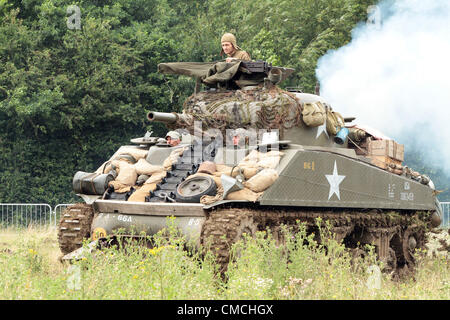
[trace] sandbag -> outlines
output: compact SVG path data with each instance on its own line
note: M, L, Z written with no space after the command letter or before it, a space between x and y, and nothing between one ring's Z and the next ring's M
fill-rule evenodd
M262 195L262 192L258 193L253 191L248 188L244 188L244 189L229 193L226 197L225 199L228 200L246 200L254 202L256 202L258 198Z
M219 177L223 174L225 174L229 176L231 176L231 174L233 174L233 177L236 177L239 172L240 171L235 168L232 173L232 170L233 168L230 166L229 166L222 164L216 164L216 171L214 174L214 176Z
M122 147L119 150L121 155L122 154L128 154L132 156L137 161L139 161L141 159L145 159L147 155L148 151L149 150L144 149L140 149L131 147Z
M270 157L266 157L257 162L257 166L263 168L275 169L279 164L280 160L280 157L274 156Z
M259 161L260 157L260 152L256 150L252 150L249 154L242 159L241 162L255 162Z
M103 163L95 172L96 173L102 174L107 173L112 169L111 165L111 161L107 161Z
M216 162L216 172L221 172L225 173L227 172L231 172L232 167L229 166L224 164L217 164Z
M273 157L277 157L279 158L284 155L284 153L280 151L274 150L267 152L260 152L256 150L253 150L245 157L240 161L239 165L242 164L252 164L257 163L265 159Z
M108 165L105 169L105 173L107 169L108 170L111 170L113 166L114 167L117 169L115 169L118 174L120 171L120 164L121 160L112 160L108 169ZM130 162L127 161L123 161L128 163Z
M244 177L247 180L253 177L254 176L260 171L258 167L249 166L247 167L243 167L242 169Z
M124 161L129 163L130 164L135 164L137 161L133 156L127 153L122 153L116 156L115 156L113 160Z
M166 177L167 173L166 171L160 171L162 172L157 172L153 174L150 177L144 184L150 184L155 183L157 184L161 182L164 177Z
M302 112L303 120L307 126L314 127L320 126L321 125L325 122L326 118L326 110L322 103L319 101L312 103L305 103Z
M214 162L210 161L205 161L201 163L198 169L198 172L201 173L214 174L215 171L216 173L216 165Z
M243 168L247 167L264 168L269 168L273 169L277 167L280 161L281 156L285 153L278 151L272 151L264 153L254 150L252 152L239 162L239 167Z
M133 193L128 199L127 201L140 202L145 202L145 197L148 196L149 196L150 191L154 191L156 188L157 183L152 183L150 184L145 184L140 188Z
M203 195L200 199L200 203L205 205L209 205L216 202L221 201L223 196L224 191L222 185L217 185L217 191L216 195L212 196L208 195Z
M144 159L140 159L134 166L137 174L140 175L147 175L149 176L155 173L164 171L164 167L163 166L159 166L153 165L148 162Z
M272 185L278 177L279 176L276 170L272 169L264 169L251 178L247 181L244 182L244 186L255 192L262 192Z
M270 151L265 153L261 153L267 157L280 157L284 155L285 154L281 151L275 150Z
M112 181L110 182L109 182L108 186L113 188L114 190L114 192L120 193L124 193L130 191L132 186L124 184L118 181Z
M116 179L114 180L118 181L123 184L131 186L135 185L137 179L137 175L135 167L125 161L119 161L118 165L119 169L119 173Z
M173 164L177 163L177 162L179 158L187 148L175 148L171 153L164 161L163 164L163 166L166 171L170 171Z
M327 121L326 126L328 134L332 135L336 135L339 131L341 128L345 127L345 122L343 117L337 112L332 111L331 109L327 109Z

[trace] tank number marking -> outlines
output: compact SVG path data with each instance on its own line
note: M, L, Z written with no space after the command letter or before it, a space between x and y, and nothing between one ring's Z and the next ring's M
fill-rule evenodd
M196 226L200 224L200 219L196 218L198 219L194 218L190 218L192 219L189 219L188 224L190 226Z
M414 193L402 192L400 194L400 199L406 201L414 201Z
M390 198L394 198L395 196L395 184L388 184L388 197Z
M306 170L310 170L315 171L315 162L313 161L311 162L304 162L304 169Z
M132 222L132 220L131 216L119 215L118 214L118 219L119 221L128 222Z

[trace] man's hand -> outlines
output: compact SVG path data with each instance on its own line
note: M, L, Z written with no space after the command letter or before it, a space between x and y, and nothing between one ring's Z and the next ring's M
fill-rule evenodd
M234 60L238 60L236 58L228 57L226 59L227 64L228 63L229 63L233 61Z

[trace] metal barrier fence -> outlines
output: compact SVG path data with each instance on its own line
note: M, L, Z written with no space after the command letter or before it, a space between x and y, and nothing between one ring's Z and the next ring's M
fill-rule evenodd
M24 228L32 226L34 227L55 226L58 224L61 214L67 206L72 204L59 204L53 209L49 204L0 204L0 227L7 227Z
M448 228L446 227L450 227L450 202L440 202L443 215L442 220L441 227Z
M2 227L24 227L33 226L56 225L56 220L52 209L50 205L46 204L0 204L0 210L1 218L0 223Z

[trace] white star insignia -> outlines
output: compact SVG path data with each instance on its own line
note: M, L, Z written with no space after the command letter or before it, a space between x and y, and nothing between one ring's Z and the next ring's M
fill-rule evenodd
M325 133L328 139L329 137L329 136L326 129L326 118L324 122L322 125L321 125L317 127L317 130L316 139L323 133L321 132L325 132Z
M346 176L340 175L338 175L336 160L334 163L334 167L333 174L331 175L325 175L330 185L329 195L328 199L329 201L334 193L337 197L340 201L340 192L339 187L340 183L344 180Z

